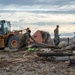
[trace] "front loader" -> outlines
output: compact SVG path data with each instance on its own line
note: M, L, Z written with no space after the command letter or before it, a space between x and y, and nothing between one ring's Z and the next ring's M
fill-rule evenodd
M22 30L12 31L11 30L11 25L9 21L1 20L0 23L0 49L2 50L6 48L4 47L9 47L11 49L17 49L19 46L20 36L22 36Z

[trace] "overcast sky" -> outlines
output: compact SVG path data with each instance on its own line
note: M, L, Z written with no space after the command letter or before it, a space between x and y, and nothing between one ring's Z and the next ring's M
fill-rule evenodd
M75 0L0 0L0 20L4 19L7 20L11 21L12 25L13 25L12 28L13 30L15 26L17 30L18 29L24 29L24 27L27 28L25 27L30 27L32 30L32 32L33 34L36 30L40 29L38 30L43 30L48 31L52 34L53 34L53 30L54 30L56 25L59 24L60 26L60 33L62 37L62 34L66 34L67 32L69 35L67 36L71 36L71 34L68 33L72 33L75 32Z
M53 11L75 11L75 0L0 0L0 9L3 10L29 10L34 11L32 10L46 11L48 10Z

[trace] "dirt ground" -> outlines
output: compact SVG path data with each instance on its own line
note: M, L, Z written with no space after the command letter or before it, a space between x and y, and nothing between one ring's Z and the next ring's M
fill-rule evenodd
M43 58L38 57L36 54L36 52L28 52L24 50L25 51L8 51L4 50L3 52L1 49L0 54L0 75L75 75L75 66L68 66L68 63L64 62L56 62L58 61L55 62L47 60L46 60Z

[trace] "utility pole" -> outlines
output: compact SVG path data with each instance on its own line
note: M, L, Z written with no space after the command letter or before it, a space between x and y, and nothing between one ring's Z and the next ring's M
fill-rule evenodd
M69 45L69 36L68 38L68 47Z

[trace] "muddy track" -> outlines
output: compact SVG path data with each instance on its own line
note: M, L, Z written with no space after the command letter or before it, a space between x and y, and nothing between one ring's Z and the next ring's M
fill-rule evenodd
M37 52L33 52L21 51L0 51L0 75L75 75L75 66L68 66L68 64L64 62L54 62L47 60L44 59L37 56L36 53Z

